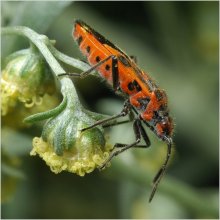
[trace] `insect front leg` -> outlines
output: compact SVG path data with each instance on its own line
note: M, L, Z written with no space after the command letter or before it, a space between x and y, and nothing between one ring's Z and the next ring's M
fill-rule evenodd
M88 76L90 74L98 67L110 59L112 59L116 56L113 55L111 55L107 57L99 62L95 65L93 66L89 69L79 74L77 73L62 73L58 75L59 77L64 76L70 76L84 78Z
M141 123L140 119L136 119L134 122L133 127L136 139L135 140L132 144L128 145L129 144L115 144L114 149L117 148L122 148L118 150L113 152L112 153L109 157L102 165L100 168L101 169L103 169L112 159L114 157L128 149L133 147L137 147L146 148L150 146L150 141ZM138 145L141 139L141 135L143 137L145 142L146 142L146 145Z
M108 123L108 122L119 118L122 117L126 116L130 112L131 106L128 100L126 100L124 104L124 106L121 112L120 113L108 118L101 120L98 121L94 124L81 130L82 131L84 131L95 127L99 125L102 125Z

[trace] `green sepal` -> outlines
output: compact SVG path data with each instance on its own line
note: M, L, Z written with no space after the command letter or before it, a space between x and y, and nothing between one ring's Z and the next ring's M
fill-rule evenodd
M67 97L64 96L64 97L60 105L53 109L45 112L35 114L25 118L23 121L25 123L33 123L48 119L57 115L65 109L67 105Z

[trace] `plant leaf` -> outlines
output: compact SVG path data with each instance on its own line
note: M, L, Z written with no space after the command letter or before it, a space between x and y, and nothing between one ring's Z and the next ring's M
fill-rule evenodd
M38 32L42 33L42 34L46 32L51 24L53 23L55 19L68 5L72 3L71 1L55 1L57 2L49 1L28 1L26 2L22 2L17 6L16 13L11 13L12 17L7 19L11 20L10 21L8 25L11 26L16 26L16 25L29 27ZM19 49L25 45L26 39L21 39L17 36L13 36L10 41L3 39L2 43L3 51L3 56L10 53L15 50ZM13 2L8 2L3 4L3 8L4 8L4 4L13 4Z

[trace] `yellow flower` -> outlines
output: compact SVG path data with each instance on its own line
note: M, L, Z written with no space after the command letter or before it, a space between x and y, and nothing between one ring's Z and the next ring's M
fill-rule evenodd
M82 138L80 138L78 142L78 146L73 146L74 150L64 150L62 155L60 156L55 153L53 147L49 143L44 141L41 137L35 137L33 140L33 148L30 154L33 156L38 154L46 163L50 167L51 171L57 174L63 171L67 171L69 172L78 174L79 176L83 176L87 173L91 172L96 168L102 165L102 164L109 156L109 152L112 146L108 145L104 146L106 147L96 145L94 147L89 138L82 134Z
M2 124L3 126L7 126L16 130L22 128L26 128L31 126L31 124L23 123L23 119L30 115L35 114L39 112L42 112L55 107L60 102L59 97L60 96L53 94L55 95L51 96L47 94L45 94L42 98L42 104L40 105L36 105L31 108L26 108L21 102L17 102L13 109L12 107L6 116L5 114L2 118Z
M43 97L45 93L54 93L55 89L53 78L49 68L43 58L37 50L33 46L31 48L19 51L12 54L6 59L6 67L2 70L1 85L1 99L2 103L1 108L2 116L4 116L10 112L20 102L24 103L25 107L29 108L35 105L41 105Z
M33 150L31 151L31 155L39 155L46 163L54 173L58 173L65 171L78 174L79 176L83 176L87 173L91 172L96 168L102 165L107 159L109 157L112 146L106 142L103 130L101 126L96 127L83 131L80 130L92 125L97 121L85 109L78 104L72 104L73 99L68 96L67 100L67 104L65 104L66 97L60 106L66 107L61 111L55 111L51 117L45 124L43 128L42 135L40 138L36 137L33 140ZM49 113L42 113L41 116L49 115ZM56 108L60 110L60 107ZM49 111L54 112L54 110Z

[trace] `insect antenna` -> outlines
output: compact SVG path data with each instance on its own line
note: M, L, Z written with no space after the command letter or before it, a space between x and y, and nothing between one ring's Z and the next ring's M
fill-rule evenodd
M167 138L167 154L166 159L164 163L156 175L153 180L153 185L154 183L152 191L150 195L149 202L151 202L157 189L158 185L164 174L166 170L168 163L169 160L171 155L172 140L171 138Z

